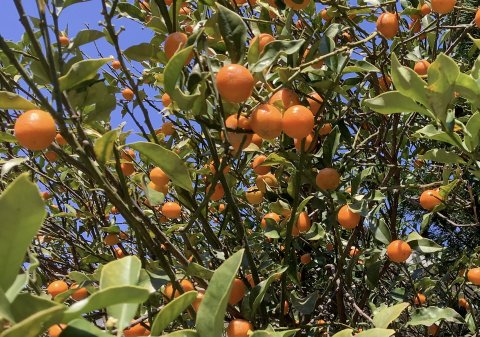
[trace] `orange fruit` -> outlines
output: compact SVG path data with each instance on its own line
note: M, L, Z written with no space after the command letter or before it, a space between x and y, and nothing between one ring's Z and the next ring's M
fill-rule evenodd
M480 28L480 9L477 9L474 19L474 20L476 27Z
M164 49L165 54L168 60L170 60L176 52L184 47L187 42L188 38L187 35L181 32L175 32L170 34L169 34L165 40Z
M57 133L55 137L55 139L58 145L64 146L62 145L67 145L67 142L63 136L59 133Z
M160 130L165 136L170 136L174 134L175 130L174 126L172 122L165 122L162 126Z
M327 10L328 9L324 9L321 11L321 15L322 19L324 19L325 21L329 21L333 18L329 16Z
M308 231L311 227L311 221L307 212L304 211L299 214L299 215L296 223L294 227L296 227L300 233L303 233Z
M135 156L135 151L132 149L123 149L125 150L121 152L121 158L126 161L131 161L135 160L136 154Z
M197 294L196 299L193 301L192 306L197 313L198 310L200 305L203 300L204 296L204 291L199 290Z
M343 205L339 210L337 216L337 220L342 227L346 229L351 229L355 228L359 224L361 217L361 215L350 210L350 209L347 205Z
M45 156L48 161L51 162L55 162L58 158L58 156L56 152L52 151L47 151L46 153L45 151Z
M51 195L48 191L44 191L40 193L42 198L42 199L46 200L50 198L51 196Z
M263 138L258 135L255 132L252 137L252 141L251 142L256 145L260 148L261 148L263 142Z
M48 285L47 289L47 293L51 295L52 297L53 298L57 296L59 294L64 292L68 290L68 286L67 283L62 280L56 280L58 281L54 281Z
M245 320L241 319L235 319L231 321L230 322L227 328L226 333L227 337L248 337L249 335L249 331L253 331L253 327L251 323Z
M414 70L417 74L422 76L427 74L428 69L430 65L430 64L428 61L424 60L417 62L414 67Z
M316 183L317 187L321 189L321 190L332 191L337 189L340 183L340 179L341 177L337 170L336 170L332 168L325 168L320 170L317 174L316 179Z
M29 110L20 115L17 119L14 126L15 137L22 146L32 151L45 149L52 144L56 136L56 129L55 122L50 113L40 110Z
M184 15L186 16L190 14L191 12L190 8L186 6L182 6L179 10L179 15Z
M317 113L321 106L323 102L323 98L316 92L312 92L307 99L310 109L314 115L317 114Z
M136 324L124 330L123 333L125 337L135 337L144 336L146 329L144 326L139 323Z
M222 67L217 74L216 79L216 85L221 97L225 100L232 103L241 103L247 100L251 96L255 83L253 76L248 69L238 64L231 64Z
M441 204L441 203L443 199L440 194L438 190L426 190L421 194L420 199L420 203L421 207L425 209L430 211L434 209L437 205Z
M246 148L251 142L253 136L251 133L227 131L227 137L229 142L235 151ZM236 130L250 130L249 120L245 116L241 115L233 114L228 117L225 121L225 125L227 129Z
M262 190L262 193L265 193L267 189L267 186L272 189L278 187L278 181L275 176L271 173L269 173L265 175L261 175L257 176L256 181L256 185L261 192Z
M179 204L175 202L166 202L162 207L162 214L169 219L173 219L180 218L181 216L181 208Z
M458 303L459 307L463 307L464 309L468 310L470 306L468 302L465 298L459 298Z
M267 44L275 40L275 38L271 35L266 33L262 33L250 40L250 48L257 40L258 39L259 40L258 44L258 48L259 54L261 54Z
M71 294L71 298L75 300L75 301L79 301L85 299L87 296L88 298L88 292L87 288L83 287L79 288L79 285L75 283L71 285L70 289L77 289L76 291Z
M324 136L328 135L332 131L333 127L331 123L326 123L324 124L323 124L321 128L320 128L318 133L320 136Z
M425 295L421 293L417 293L417 294L414 299L414 303L417 305L422 305L426 303L427 299Z
M263 194L259 189L255 187L251 187L246 191L245 195L248 202L253 205L257 205L261 203L263 200Z
M129 101L133 100L134 96L134 92L129 88L124 88L121 93L124 99L128 101Z
M120 61L116 60L115 60L113 61L112 61L111 65L113 69L117 70L121 69L121 65Z
M334 247L335 246L331 243L327 243L326 246L326 250L330 252L331 251L333 251Z
M170 299L179 297L181 295L179 291L175 289L171 283L168 283L165 287L163 293L166 298ZM195 289L193 283L187 279L184 279L179 282L183 292L186 292L191 291Z
M128 176L132 175L135 171L134 164L130 163L121 163L121 169L122 173L126 176Z
M380 76L378 79L380 91L383 92L384 92L388 91L390 87L392 82L390 77L388 76Z
M467 277L468 281L469 281L475 285L480 285L480 268L478 267L470 269L469 269L467 273Z
M426 3L424 3L421 7L420 12L421 10L421 15L424 16L425 16L431 13L431 9L429 5Z
M69 38L63 35L62 35L60 36L59 37L59 42L62 47L66 47L68 46L70 42Z
M421 28L421 23L420 18L414 18L412 22L409 25L409 29L415 34L420 32Z
M405 262L410 256L412 252L412 250L410 246L407 242L400 240L393 240L387 247L387 256L389 260L397 263Z
M268 104L274 105L278 110L283 111L295 105L300 105L301 103L299 99L297 94L292 90L288 88L282 88L274 93L269 99Z
M297 138L301 139L306 137L312 133L314 125L314 118L312 112L307 108L301 105L295 105L286 110L283 116L282 124L284 133L293 138Z
M237 278L233 280L232 287L229 299L229 303L230 305L234 305L238 303L242 300L245 295L246 290L246 286L241 279Z
M377 20L376 25L377 31L385 37L385 38L390 39L392 38L398 33L399 29L399 25L398 18L397 14L393 13L386 12L386 13L381 14Z
M50 326L48 330L48 335L51 337L59 337L62 332L66 329L67 325L63 324L57 324Z
M264 166L260 165L268 158L264 155L257 155L252 162L252 167L255 173L259 175L264 175L270 172L270 166Z
M121 233L120 231L119 238L122 240L127 240L129 237L127 233L122 231ZM113 208L112 209L113 211Z
M118 235L113 233L110 233L106 235L103 241L105 245L109 246L113 246L119 243L120 240L119 239Z
M211 161L209 165L209 168L212 174L216 174L217 170L217 167L216 169L214 161ZM230 172L231 168L229 165L226 165L223 169L223 174L226 174ZM220 163L219 166L223 165L222 164L222 159L220 159Z
M125 255L125 254L121 248L119 247L115 247L114 250L115 255L117 259L123 258Z
M278 214L271 212L269 213L268 213L262 218L261 223L261 227L264 229L268 228L267 227L267 223L266 219L271 219L275 221L277 225L278 225L280 221L280 217Z
M300 3L297 3L298 0L284 0L286 6L294 10L302 10L309 6L310 0L304 0Z
M164 107L166 107L170 106L171 102L171 99L168 93L164 93L162 96L162 103Z
M294 145L298 153L302 150L302 145L303 139L305 139L305 141L303 147L303 151L306 152L310 152L314 150L316 145L315 143L316 139L314 135L310 134L306 137L302 139L294 139Z
M433 324L428 327L428 334L431 336L436 336L438 334L439 330L439 326L437 324Z
M217 183L215 186L213 194L210 195L210 200L215 201L217 201L223 198L225 192L223 187L221 183ZM211 186L210 184L206 189L206 193L208 194Z
M253 111L250 117L250 124L253 131L258 135L264 139L273 139L277 137L281 134L282 130L282 115L280 111L274 106L270 104L261 104Z
M359 249L353 246L352 246L350 250L349 255L350 257L354 257L360 255L360 253L361 253Z
M432 11L441 14L445 14L449 13L453 11L457 1L455 0L431 0L431 7Z
M169 183L170 179L161 168L157 167L154 167L150 172L149 176L151 181L156 185L161 186L165 185Z
M311 256L311 255L307 253L308 254L303 254L300 258L301 263L305 265L311 262L312 261Z

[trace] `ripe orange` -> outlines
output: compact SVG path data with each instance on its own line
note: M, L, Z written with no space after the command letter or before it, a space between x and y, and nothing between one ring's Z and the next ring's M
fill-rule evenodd
M417 74L422 76L427 74L428 69L430 65L430 64L428 61L424 60L417 62L414 67L414 70Z
M162 125L161 130L161 131L164 135L168 136L173 135L173 134L175 131L174 126L172 122L166 122Z
M59 36L59 41L61 46L63 47L67 47L69 45L70 41L68 37L63 35Z
M420 203L421 207L425 209L430 211L434 209L437 205L441 204L441 203L443 199L440 194L438 190L426 190L421 194L420 199Z
M477 9L474 19L474 20L476 27L480 28L480 9Z
M340 179L341 177L337 170L336 170L332 168L324 168L319 171L316 177L316 183L317 187L321 189L321 190L332 191L337 189L340 183Z
M128 176L132 175L135 171L134 165L131 163L121 163L121 169L122 173L126 176Z
M309 6L310 0L305 0L301 3L298 3L294 0L284 0L286 6L294 10L302 10Z
M387 255L390 261L396 262L397 263L401 263L406 261L410 256L412 252L412 250L410 246L407 242L400 240L395 240L390 243L387 248Z
M128 328L123 331L124 336L127 337L135 337L144 336L146 329L144 326L139 323L138 323Z
M247 68L237 64L232 64L221 67L216 77L216 85L221 97L227 101L233 103L241 103L247 100L251 96L255 83L254 78Z
M331 123L326 123L324 124L323 124L318 133L320 136L324 136L328 135L332 131L333 127Z
M248 202L253 205L257 205L261 203L263 200L263 193L256 187L251 187L246 191L245 195Z
M322 19L324 19L325 21L329 21L333 18L329 16L327 10L328 9L324 9L321 11L321 15Z
M75 283L71 285L70 289L77 289L76 291L71 294L71 298L75 300L75 301L79 301L85 299L87 296L88 298L88 292L87 288L83 287L79 288L79 285Z
M120 61L116 60L115 60L113 61L112 61L111 65L113 69L118 70L121 68L121 64Z
M275 221L277 225L280 221L280 217L278 214L271 212L269 213L268 213L262 218L261 223L261 227L264 229L268 228L267 227L267 223L266 219L271 219Z
M128 161L130 162L134 160L135 160L136 154L135 156L135 151L132 149L123 149L125 150L121 152L121 159L125 160L123 161Z
M380 15L376 23L377 31L385 37L385 38L390 39L392 38L398 33L399 29L399 24L397 14L387 12Z
M246 148L251 142L253 136L251 133L227 131L227 137L229 142L235 151ZM249 121L246 117L242 115L238 116L237 114L233 114L228 117L225 121L225 125L227 129L243 131L251 129Z
M59 145L64 146L62 145L67 145L67 142L63 136L59 133L57 133L55 137L55 139L58 144Z
M230 305L234 305L238 303L242 300L245 295L246 290L246 286L241 279L237 278L233 280L231 294L230 292L229 303Z
M256 145L260 148L261 148L263 141L263 137L262 139L259 135L258 136L255 132L252 137L252 141L251 142Z
M58 156L56 152L52 151L47 151L45 154L46 159L50 162L55 162L57 160Z
M425 16L431 13L431 9L429 5L426 3L424 3L421 7L420 12L421 10L421 15L424 16Z
M42 199L46 200L50 198L51 196L50 192L46 191L41 192L40 194L42 198Z
M269 104L274 105L278 110L283 111L295 105L300 105L301 103L299 99L297 94L292 90L288 88L282 88L274 93L270 98L268 102Z
M301 263L305 265L311 262L312 261L311 256L311 255L307 253L308 254L303 254L300 258Z
M281 134L282 130L282 115L280 111L274 106L270 104L261 104L253 111L250 117L250 124L253 131L261 137L265 139L273 139L277 137Z
M134 92L129 88L124 88L121 93L124 99L128 101L129 101L133 100L134 96Z
M259 190L263 193L265 193L267 189L267 186L272 189L278 187L278 181L275 176L271 173L269 173L265 175L261 175L257 176L256 180L256 184Z
M307 232L311 227L311 221L307 212L304 211L299 214L299 215L296 223L294 227L301 233Z
M227 337L248 337L249 335L249 331L253 331L253 327L251 323L245 320L241 319L235 319L231 321L230 322L227 328L226 333Z
M48 285L47 289L48 295L49 293L52 297L53 298L57 296L59 294L64 292L68 290L68 286L67 283L61 280L56 280L58 281L54 281Z
M155 185L162 186L168 184L170 180L169 178L161 168L157 167L156 167L151 170L149 175L150 179Z
M50 326L50 328L48 330L48 335L51 337L59 337L62 332L66 329L67 325L63 324L57 324Z
M259 175L264 175L270 172L270 166L264 166L260 165L268 158L264 155L257 155L252 162L252 167L255 173Z
M350 209L347 205L343 205L339 210L337 216L337 220L342 227L346 229L351 229L355 228L359 224L361 217L361 215L350 210Z
M429 336L437 336L437 335L439 331L439 326L437 324L433 324L428 327L428 332Z
M425 295L421 293L417 293L417 294L414 299L414 303L417 305L422 305L426 303L427 299Z
M316 92L312 92L307 99L310 109L314 115L317 113L321 106L323 102L323 98Z
M316 138L313 133L304 138L302 139L294 139L294 145L298 153L302 150L302 143L303 139L305 139L305 141L303 147L303 151L306 152L310 152L314 150L315 148Z
M119 247L115 247L114 250L115 255L117 259L123 258L125 255L125 254L121 248Z
M431 7L432 11L441 14L445 14L449 13L453 11L457 1L455 0L432 0L431 3Z
M354 257L360 255L360 253L361 253L359 249L353 246L352 246L350 250L349 255L350 257Z
M171 283L168 283L165 287L163 293L163 294L166 298L170 300L170 299L179 297L181 295L179 291L175 289ZM182 288L183 292L186 292L191 291L195 289L193 283L187 279L184 279L180 281L180 287Z
M392 82L390 77L388 76L380 76L378 79L380 91L383 92L384 92L388 91L390 87Z
M459 298L458 303L459 307L463 307L464 309L468 310L470 306L468 302L465 298Z
M162 103L164 107L168 107L171 103L171 99L168 93L164 93L162 96Z
M204 291L200 290L197 294L196 299L193 301L192 306L197 313L198 310L200 305L203 300L204 296Z
M105 245L109 246L113 246L119 243L120 240L119 239L118 235L113 233L110 233L106 235L103 241Z
M421 22L419 17L415 17L411 23L409 25L409 29L415 34L420 32L421 28Z
M166 202L162 207L162 211L163 215L169 219L173 219L180 218L181 216L181 208L179 204L175 202Z
M283 116L282 124L284 133L293 138L297 138L301 139L306 137L312 133L314 125L314 118L312 112L307 108L301 105L296 105L286 110Z
M164 49L165 54L169 60L171 59L176 52L184 47L187 42L188 38L187 35L181 32L174 32L167 36L165 40Z
M258 48L259 54L261 54L267 44L275 40L275 39L272 35L264 33L262 33L257 36L254 37L250 42L250 47L255 43L257 39L259 40L258 44Z
M475 285L480 285L480 268L478 267L476 267L468 270L467 275L468 281L472 282Z
M213 194L210 195L210 200L215 201L217 201L223 198L225 192L223 187L221 183L217 183L215 186ZM211 186L210 184L206 189L206 193L208 194Z
M20 115L17 119L14 126L15 137L22 146L32 151L45 149L52 144L56 136L56 129L55 122L50 113L40 110L29 110Z

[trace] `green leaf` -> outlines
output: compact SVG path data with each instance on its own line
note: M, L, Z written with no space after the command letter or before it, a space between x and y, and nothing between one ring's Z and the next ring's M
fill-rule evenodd
M457 78L455 82L454 91L459 93L463 97L467 98L470 101L474 103L477 108L480 104L480 85L476 82L474 78L466 74L460 73Z
M429 106L428 98L426 94L426 89L427 83L423 80L420 77L415 71L407 67L401 66L395 54L392 54L392 69L391 67L392 80L395 87L402 95L409 97L418 102L422 104L426 107L430 107Z
M62 332L61 336L64 337L111 337L112 335L100 329L85 319L79 318L81 319L76 319L69 322L66 329Z
M222 336L224 328L224 317L232 287L233 281L242 261L244 250L242 249L228 258L214 273L208 287L204 297L201 303L197 314L196 325L199 335L204 336Z
M371 109L376 112L383 114L418 112L427 115L429 114L428 110L419 105L412 99L408 97L403 95L397 91L390 91L380 94L379 96L369 99L364 100L363 104Z
M257 330L252 333L249 337L289 337L295 335L295 333L299 331L301 329L292 329L294 330L278 331L278 332L267 330Z
M288 268L289 267L285 267L271 275L265 280L261 282L253 288L250 292L250 298L254 298L253 304L252 304L251 308L251 312L250 314L253 319L254 316L256 311L260 305L263 300L268 288L271 284L273 282L277 279L277 274L285 272Z
M474 151L477 147L479 143L480 139L480 112L475 112L469 119L466 125L467 132L465 134L464 140L465 144L470 151Z
M2 177L8 173L9 172L15 167L29 160L29 158L27 157L17 157L19 158L14 158L9 160L2 164L1 172L0 173L0 177Z
M389 324L396 320L400 315L410 304L403 302L390 307L386 307L378 312L373 319L373 324L378 328L388 328Z
M35 276L36 269L39 265L39 261L34 255L29 253L30 262L24 273L18 275L13 283L10 287L5 293L5 295L9 302L13 302L20 293L23 290L30 280L34 283L36 281Z
M200 337L200 335L194 330L179 330L166 335L163 335L163 337Z
M355 335L357 337L387 337L392 335L395 334L395 330L389 329L378 328L375 328L364 331L363 331Z
M314 291L306 296L307 297L300 297L298 293L294 292L291 297L292 305L294 308L302 314L307 315L312 314L316 307L316 303L319 297L318 291Z
M100 59L93 59L83 60L73 64L66 74L59 78L60 89L63 91L71 89L83 82L94 79L97 75L98 70L105 64L112 61L114 58L104 58Z
M0 320L6 319L7 320L11 322L15 322L15 319L11 311L10 304L10 303L2 289L0 289Z
M392 241L390 232L384 220L380 219L379 221L371 221L368 227L374 236L375 239L385 244L389 244Z
M461 138L455 133L449 134L443 131L439 130L433 125L430 124L415 132L414 136L419 137L431 139L440 141L459 147L459 144L462 144Z
M236 13L217 3L218 13L218 27L221 35L222 35L224 42L232 63L238 63L242 61L245 53L245 46L247 38L247 27L242 18Z
M454 309L450 308L441 308L433 306L428 306L430 307L416 309L411 316L411 320L406 325L415 326L420 325L429 326L441 320L445 320L449 322L458 323L463 323L464 321L462 317Z
M302 45L304 44L305 40L301 39L299 40L293 40L289 41L283 40L277 40L273 41L266 45L262 55L255 65L251 69L252 72L261 72L275 62L282 55L290 55L298 52Z
M445 163L449 163L464 164L465 162L460 156L453 152L444 150L446 149L432 149L428 151L424 154L423 155L419 155L419 158L426 160L431 160L436 162Z
M189 172L184 160L181 159L177 154L157 144L144 142L139 142L127 145L131 148L139 152L154 164L162 169L175 185L191 192L193 191L192 183Z
M87 29L85 30L81 30L76 36L73 40L73 43L74 47L78 47L85 44L92 42L103 37L104 37L104 33L100 31L96 30L93 30Z
M194 291L190 291L181 295L177 298L167 304L156 316L151 329L151 335L153 336L161 334L165 328L191 304L196 298L198 292Z
M343 70L343 73L350 73L355 72L353 73L362 72L380 72L380 70L369 62L362 60L354 60L352 61L353 65L345 67Z
M37 186L28 179L29 174L26 173L21 175L10 184L0 196L0 212L2 219L0 226L0 270L2 270L0 277L0 287L5 291L10 287L16 278L23 262L28 248L33 238L42 225L46 212L44 208L44 202L40 196L40 192Z
M13 143L17 143L18 142L15 136L11 134L6 132L0 131L0 141L5 142Z
M345 329L343 330L342 330L338 332L334 335L332 336L335 337L351 337L354 330L352 329Z
M120 133L120 129L115 129L107 132L95 141L94 147L94 151L97 159L100 163L104 164L111 159L115 142L118 138Z
M92 311L100 309L109 307L114 309L109 311L109 314L116 318L122 318L123 313L120 309L120 306L126 313L130 307L138 307L137 303L142 303L148 299L149 293L148 289L137 286L123 285L121 286L111 286L105 289L99 290L88 297L71 305L64 313L64 320L68 321L81 315ZM116 314L120 312L120 315ZM133 306L129 304L134 304ZM130 319L127 324L130 322Z
M28 293L22 293L17 296L14 301L11 302L11 312L12 312L16 322L19 322L24 320L36 313L59 305L59 304L48 299L43 297L39 297Z
M131 46L125 50L124 51L123 53L128 59L140 62L144 61L148 61L153 58L155 58L156 49L152 43L139 43L141 44Z
M213 275L214 272L194 262L190 263L189 263L186 269L186 275L198 277L205 280L210 280Z
M440 251L444 249L444 248L433 241L429 239L424 238L419 234L417 232L413 232L408 235L406 242L408 242L412 249L413 249L421 253L432 253Z
M17 94L5 91L0 91L0 109L5 109L24 110L39 109L39 107L26 99Z

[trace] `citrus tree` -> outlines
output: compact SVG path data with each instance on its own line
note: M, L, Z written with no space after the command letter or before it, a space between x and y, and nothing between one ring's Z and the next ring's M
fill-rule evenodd
M439 0L364 1L260 0L143 1L97 0L102 22L89 22L89 17L73 17L89 28L73 32L60 24L65 11L80 7L85 0L37 0L35 14L26 10L21 0L4 3L15 8L24 33L20 41L10 41L0 34L1 193L0 198L0 336L127 336L244 337L333 336L337 337L436 336L480 336L480 184L480 60L478 56L480 15L473 1ZM122 34L135 25L154 38L125 41Z

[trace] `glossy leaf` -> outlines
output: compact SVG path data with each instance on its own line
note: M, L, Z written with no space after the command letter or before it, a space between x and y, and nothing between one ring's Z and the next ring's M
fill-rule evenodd
M290 337L296 334L299 330L300 329L295 329L291 330L281 331L275 332L277 331L262 330L258 330L253 332L249 337Z
M465 162L460 156L453 152L445 150L446 149L433 149L429 150L424 154L418 157L425 160L431 160L437 162L454 164L452 163L460 164L460 163L464 164Z
M245 53L245 45L247 37L247 28L242 18L236 13L217 3L218 13L218 27L225 43L227 51L230 57L232 63L241 63Z
M427 107L429 106L428 98L426 94L426 89L427 83L423 80L420 77L415 71L407 67L401 66L395 54L392 54L392 66L391 70L392 76L392 81L396 89L403 95L411 98Z
M184 311L188 308L188 307L196 298L198 292L194 291L190 291L181 295L177 298L170 302L164 307L160 311L155 318L155 319L151 328L151 336L160 335L167 326L177 317Z
M345 329L343 330L342 330L338 332L334 335L332 336L335 337L351 337L354 330L352 329Z
M256 311L260 305L264 298L268 289L272 282L273 282L278 278L277 274L285 272L288 268L289 267L285 267L283 268L277 272L271 275L265 280L261 282L253 288L250 292L250 293L249 297L254 299L252 304L251 307L251 314L250 312L251 317L254 317Z
M395 305L381 309L373 318L373 324L378 328L388 328L389 324L396 320L400 315L409 305L409 303L400 303Z
M458 323L463 323L464 321L462 317L454 309L450 308L441 308L433 306L428 306L430 307L420 308L415 310L411 316L411 320L406 324L413 326L420 325L429 326L441 320L445 320L449 322Z
M196 325L198 332L201 336L221 336L224 329L224 317L232 287L233 280L234 280L243 257L244 249L237 252L228 258L214 273L198 310L196 321Z
M394 334L395 334L395 330L390 329L374 328L372 329L366 330L359 333L354 336L359 337L388 337Z
M85 30L81 30L76 36L73 40L73 43L74 47L78 47L83 45L94 41L103 37L104 37L104 33L100 31L96 30L87 29Z
M200 335L194 330L180 330L167 334L168 335L163 335L163 337L200 337Z
M147 61L148 61L156 56L155 55L156 51L154 46L150 43L142 43L140 44L131 46L125 50L123 52L125 56L131 60L138 61L138 62Z
M83 82L90 80L96 77L99 69L105 64L112 61L114 58L103 58L101 59L93 59L83 60L73 64L66 74L58 79L59 81L60 88L62 91L71 89Z
M111 337L112 335L100 329L93 324L88 321L84 319L76 319L69 322L66 328L61 335L63 337Z
M282 55L291 55L298 52L302 45L304 44L305 40L302 39L298 40L294 40L290 41L284 40L279 40L273 41L266 45L264 49L263 53L260 58L251 69L252 72L261 72L275 62Z
M39 109L39 107L21 96L14 93L9 92L5 91L0 91L0 109L5 109L24 110Z
M433 241L429 239L424 238L416 232L413 232L408 235L406 242L408 242L412 249L413 249L421 253L432 253L440 251L444 249L444 248Z
M343 69L343 73L362 72L380 72L380 70L369 62L362 60L355 60L354 62L353 60L353 65L348 66Z
M427 110L419 105L412 99L408 97L403 95L397 91L390 91L380 94L379 96L369 99L364 100L363 104L371 109L376 112L383 114L385 114L419 112L423 114L430 114Z
M10 304L10 303L2 289L0 289L0 320L6 319L7 320L11 322L12 322L16 321L11 311Z
M100 163L105 163L111 159L115 142L118 138L120 133L120 129L115 129L107 132L95 141L94 147L94 151L97 159Z

